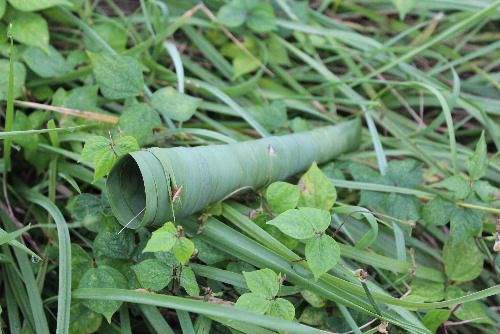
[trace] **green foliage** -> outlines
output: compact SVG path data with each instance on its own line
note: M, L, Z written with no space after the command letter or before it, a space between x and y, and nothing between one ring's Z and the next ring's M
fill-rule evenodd
M125 277L116 269L106 266L101 266L97 268L90 269L82 276L78 288L119 288L126 289L127 285ZM86 300L81 303L94 312L104 315L109 324L111 322L111 318L115 312L119 309L123 302L115 301Z
M364 165L354 164L351 167L351 173L356 181L367 182L413 189L417 187L422 181L422 164L414 160L407 159L398 161L394 160L389 163L385 177L380 175L372 169ZM404 220L410 220L417 221L420 217L420 203L415 196L396 193L387 193L362 190L359 205L364 205L377 212L382 212L393 217Z
M171 87L167 87L159 90L154 93L151 98L151 102L154 107L161 112L164 116L173 120L183 122L189 120L193 115L201 104L201 100L179 92Z
M72 5L71 1L65 0L8 0L11 5L15 8L21 11L36 11L40 10L59 5Z
M129 56L105 54L93 53L88 53L92 62L94 75L104 97L111 99L121 99L138 96L143 91L144 81L141 64L134 58Z
M404 20L406 15L416 6L417 2L416 0L392 0L392 1L398 10L399 11L399 15L401 20Z
M470 238L459 242L451 240L447 241L443 249L443 255L446 273L450 280L461 282L466 282L474 279L479 276L483 268L483 255L476 245L475 241Z
M38 47L47 52L49 52L49 33L47 21L40 15L36 13L15 11L12 15L11 20L12 27L11 32L14 40L27 45Z
M152 138L154 129L163 126L160 118L156 111L144 103L137 103L125 109L120 117L118 125L122 133L128 135L132 136L137 139L138 143L142 145L146 144Z
M147 259L142 261L136 265L132 266L133 271L134 271L138 281L143 288L149 289L154 291L158 291L164 289L170 282L172 278L172 268L168 266L164 263L159 260L155 259Z
M325 210L328 210L332 208L336 200L337 196L336 190L333 184L319 168L316 163L315 162L301 178L299 182L300 194L299 206L303 206L312 207Z
M251 272L243 272L244 277L248 287L251 292L242 294L238 299L236 303L236 307L245 310L261 314L267 314L267 315L288 320L294 319L295 315L295 308L291 302L282 298L276 298L280 288L280 277L276 273L269 269L263 269Z
M298 186L285 182L274 182L267 188L266 193L266 199L269 206L271 210L277 213L281 213L290 209L296 208L298 204L300 196L300 191Z
M143 252L167 252L172 250L177 260L183 264L186 264L195 252L194 243L183 235L182 234L182 229L175 226L172 222L168 222L152 233L151 237L144 248Z
M485 174L487 170L488 165L488 161L487 150L484 131L483 131L479 140L476 146L476 149L473 156L470 157L467 162L468 167L469 175L472 180L476 180L482 178Z
M368 311L376 302L391 332L414 333L442 332L446 322L465 323L447 329L455 333L492 333L497 327L491 308L500 289L493 281L500 268L500 257L496 255L496 218L499 214L498 103L496 25L498 3L433 0L431 8L412 0L339 2L319 1L316 6L307 1L234 0L205 2L206 8L184 1L139 1L136 7L125 1L47 0L0 0L0 95L3 123L0 139L5 141L0 163L4 186L0 202L0 328L21 333L88 333L170 331L162 326L167 322L176 331L201 333L302 333L375 331L375 326L359 328L374 318ZM319 157L362 138L359 150L338 153L335 162L320 160L303 174L280 179L269 178L275 161L296 164L278 151L273 164L249 168L251 156L237 156L240 167L264 179L250 191L248 178L230 185L237 191L189 217L176 216L176 221L153 227L122 228L111 210L104 178L120 157L143 147L192 147L258 139L270 133L278 135L308 131L356 117L361 114L366 125L356 138L338 135L320 150L313 146L303 156L317 152ZM226 168L219 168L222 180L176 178L174 193L218 192L226 187ZM142 176L137 181L121 210L152 205L142 200ZM367 291L357 284L361 267L369 272ZM191 162L182 166L193 175L209 166ZM148 190L148 199L154 198L167 184L158 182ZM183 199L178 205L180 209L198 204ZM446 25L439 21L436 12L446 16ZM380 17L387 9L400 14ZM177 168L182 162L173 158L170 165ZM37 107L13 100L41 103ZM159 208L171 205L158 201ZM147 302L151 308L137 307Z
M282 213L275 218L266 223L270 225L275 226L282 232L290 237L304 241L306 243L305 250L306 259L309 266L313 273L316 280L322 275L334 267L338 262L340 258L340 250L335 240L329 236L325 234L325 230L329 227L331 218L329 211L313 208L301 207L301 208L288 210Z
M218 21L227 26L233 28L238 27L244 24L252 30L259 33L272 31L277 28L276 19L273 8L269 3L262 1L232 0L229 4L222 6L217 13L217 17Z
M431 332L436 333L437 329L444 323L447 321L450 316L451 312L452 311L441 309L434 309L436 310L431 310L425 314L424 319L423 317L422 321L424 324Z
M131 136L124 136L116 139L108 138L101 136L95 136L85 143L81 156L82 161L92 162L95 166L94 182L107 175L113 166L117 159L126 154L134 151L139 150L139 146L135 138Z
M70 66L66 62L63 56L56 49L49 45L48 51L47 51L35 46L30 46L24 51L23 55L23 59L30 69L34 71L38 75L45 78L54 77L62 75L67 72L71 70Z

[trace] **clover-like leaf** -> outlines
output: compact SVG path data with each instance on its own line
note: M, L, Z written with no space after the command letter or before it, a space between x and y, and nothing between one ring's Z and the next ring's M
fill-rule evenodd
M30 12L15 11L12 16L11 21L12 27L11 29L12 37L19 42L28 45L38 47L49 53L49 33L47 21L40 15Z

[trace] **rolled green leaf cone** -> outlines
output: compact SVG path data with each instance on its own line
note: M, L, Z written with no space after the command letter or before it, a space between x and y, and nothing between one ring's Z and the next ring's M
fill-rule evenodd
M195 147L153 148L131 153L125 156L115 165L107 180L107 190L112 210L121 224L133 229L150 224L162 224L170 220L190 215L241 190L248 189L256 189L275 181L282 180L307 169L313 162L322 163L330 160L346 152L352 151L358 148L361 136L361 123L358 119L331 126L319 128L310 131L281 136L277 136L231 144Z

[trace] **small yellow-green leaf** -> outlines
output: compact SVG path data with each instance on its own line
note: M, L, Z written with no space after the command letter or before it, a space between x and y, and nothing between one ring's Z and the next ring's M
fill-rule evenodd
M186 237L185 238L184 236L179 238L176 242L173 247L173 252L178 261L182 264L186 264L194 253L195 249L194 243Z
M278 181L273 183L267 188L266 193L266 199L268 204L272 211L277 213L281 213L287 210L296 208L299 200L300 195L300 191L298 186L285 182Z
M300 178L299 185L301 191L301 195L299 203L299 206L312 207L320 209L329 210L335 203L337 196L336 190L333 184L323 172L318 167L316 163L313 163L309 170Z
M171 250L174 246L177 240L177 230L175 226L172 222L168 222L160 228L153 232L144 249L143 252L167 252Z

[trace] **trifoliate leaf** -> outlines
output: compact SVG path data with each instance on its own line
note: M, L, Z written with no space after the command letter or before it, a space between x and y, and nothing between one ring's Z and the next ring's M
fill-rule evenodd
M336 190L333 184L319 168L314 162L307 172L300 178L299 185L301 194L299 204L301 206L318 208L319 209L329 210L335 203L337 196Z
M235 305L238 308L243 310L252 312L260 314L265 314L269 311L271 307L272 301L268 299L264 296L260 294L252 293L245 293L239 297Z
M100 266L100 267L88 270L81 279L78 288L110 288L127 289L127 283L125 277L116 269L106 266ZM110 324L112 315L119 309L122 304L122 301L102 300L94 300L90 299L88 300L83 300L82 303L94 312L104 315Z
M267 189L266 192L266 199L268 204L272 211L277 213L281 213L287 210L296 208L299 200L300 195L300 191L298 185L293 185L289 183L280 181L272 183Z
M155 108L161 112L164 116L176 121L184 122L191 118L203 100L179 92L170 86L159 90L154 93L151 98L151 102Z
M277 227L283 233L296 239L308 239L326 230L330 223L331 219L329 211L312 208L300 208L298 209L294 209L288 210L282 213L275 218L267 222L267 224Z
M340 250L338 245L335 240L326 234L322 234L322 235L314 237L307 241L305 248L305 253L307 262L316 280L322 275L334 267L338 262L340 258Z
M484 176L486 172L488 166L488 162L487 149L484 130L476 146L474 154L468 159L467 164L470 178L473 180L477 180Z
M174 246L177 240L177 236L178 232L174 224L170 222L168 222L158 229L152 233L151 237L145 247L143 252L167 252L171 250Z
M138 281L143 288L149 289L154 291L158 291L165 288L170 282L172 278L172 267L167 266L166 264L157 259L146 259L135 265L131 267L134 272L136 276Z
M144 81L141 64L133 57L114 54L108 54L88 53L93 66L93 73L104 97L111 99L122 99L139 95L142 91L144 87Z
M270 269L266 268L260 270L249 272L243 272L249 290L253 293L261 295L269 299L273 298L278 294L280 284L278 275Z
M280 318L286 320L293 320L295 316L295 309L292 303L289 301L285 299L281 298L277 298L271 302L271 306L268 312L266 313L270 316Z
M450 280L461 282L465 282L470 281L479 276L483 268L483 256L481 252L478 248L473 238L469 238L460 242L455 242L449 239L445 244L443 251L443 255L445 266L445 270L447 275Z

